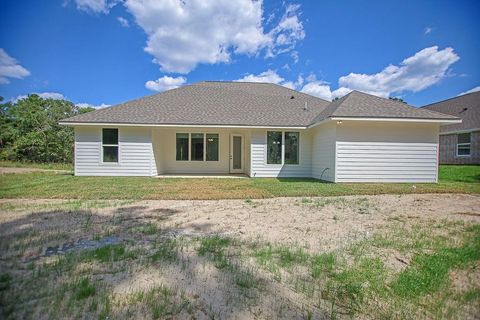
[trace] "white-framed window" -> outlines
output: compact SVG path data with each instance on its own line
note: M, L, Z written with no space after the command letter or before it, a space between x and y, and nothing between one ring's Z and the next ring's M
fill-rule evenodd
M102 128L102 163L118 163L119 154L118 133L118 128Z
M266 162L267 164L288 165L299 165L299 152L300 134L299 132L281 131L267 131L267 143Z
M176 161L219 161L219 133L176 133Z
M470 156L471 154L471 133L463 133L457 135L457 156Z

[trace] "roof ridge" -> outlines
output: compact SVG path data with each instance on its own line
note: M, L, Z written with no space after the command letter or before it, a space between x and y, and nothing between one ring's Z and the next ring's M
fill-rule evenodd
M480 94L480 91L473 91L475 92L471 92L460 95L442 100L436 102L430 103L426 105L419 107L420 108L424 108L432 105L442 103L451 100L456 99L467 96L468 95L476 94Z

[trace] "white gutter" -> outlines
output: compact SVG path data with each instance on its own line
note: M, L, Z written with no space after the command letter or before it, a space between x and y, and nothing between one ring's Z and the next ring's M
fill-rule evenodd
M262 129L288 129L301 130L309 128L307 127L297 126L293 127L283 126L257 126L235 125L195 125L187 124L189 125L181 124L143 124L121 123L106 123L76 122L59 122L59 125L72 126L91 126L114 127L172 127L195 128L199 127L204 128L239 128Z
M374 118L352 117L332 117L331 120L342 121L374 121L397 122L405 122L428 123L432 123L455 124L460 123L463 121L460 119L456 120L452 119L432 119L410 118Z

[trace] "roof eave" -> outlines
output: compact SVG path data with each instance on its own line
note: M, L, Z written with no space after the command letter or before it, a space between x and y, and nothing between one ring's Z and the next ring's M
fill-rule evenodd
M307 129L309 126L297 126L275 125L235 125L203 124L157 124L139 123L105 122L78 122L60 121L58 125L71 126L94 126L111 127L113 126L124 127L178 127L193 128L197 127L206 128L240 128L261 129L278 128L293 129L298 130Z
M443 125L450 124L457 124L462 122L462 119L458 118L422 118L414 117L416 118L396 117L359 117L339 116L330 117L331 120L342 121L374 121L397 122L403 122L426 123L438 123Z

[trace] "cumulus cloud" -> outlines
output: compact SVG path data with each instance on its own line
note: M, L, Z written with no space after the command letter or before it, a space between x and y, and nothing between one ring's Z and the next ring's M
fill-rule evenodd
M154 63L159 64L162 71L187 74L199 64L229 63L233 54L258 55L262 49L267 50L266 55L270 57L286 52L292 51L297 41L305 37L303 26L299 18L299 5L287 5L284 13L277 25L268 32L264 31L264 25L262 1L242 0L228 0L223 1L211 0L171 1L136 0L126 0L125 5L134 17L136 22L146 33L148 38L145 50L154 57Z
M0 48L0 84L6 84L10 83L9 78L22 79L30 75L30 73L27 69L22 66L13 58L6 53L4 49Z
M111 106L112 105L103 103L99 105L94 105L87 103L77 103L76 106L82 108L90 107L95 109L99 109L104 108Z
M407 91L417 92L425 89L445 78L451 65L460 59L452 48L446 48L440 51L436 45L422 50L418 52L414 55L403 60L398 66L394 65L389 65L380 72L375 74L363 74L351 73L348 75L340 77L338 82L339 86L336 90L332 90L331 85L324 81L318 80L314 74L311 74L305 79L300 75L296 81L290 81L286 80L275 71L270 69L257 75L251 74L245 76L237 81L259 82L266 82L279 84L329 101L342 97L354 90L360 91L383 97L387 97ZM460 94L464 94L480 90L480 86L475 88Z
M107 1L109 0L75 0L76 5L78 9L89 13L100 14L105 14L109 13L110 9L116 5L119 1L117 0Z
M418 92L427 88L445 78L450 66L461 58L449 47L442 50L438 50L438 45L423 49L414 55L403 60L399 66L393 65L389 65L380 72L375 74L361 74L353 73L339 78L339 87L362 91L383 97L387 97L394 93L400 93L406 91Z
M145 83L145 87L150 90L160 92L177 88L185 84L187 80L185 77L174 77L164 76L156 80L152 80L148 81Z
M118 18L117 16L117 19L122 26L125 27L129 27L129 21L123 17L119 16Z
M478 87L475 87L467 91L463 92L457 95L459 96L464 95L466 94L480 91L480 86L476 86Z
M433 28L431 27L426 27L424 30L424 35L426 35L430 34L433 30Z
M45 99L64 100L65 100L65 96L63 94L56 92L47 92L37 93L35 92L31 94L33 94L37 95L42 98ZM28 97L28 95L20 95L13 99L12 98L12 102L16 103L19 99L20 100L24 99Z
M261 82L268 83L281 84L285 79L279 75L278 75L276 71L270 69L257 75L251 74L246 75L242 78L233 81L242 82Z

